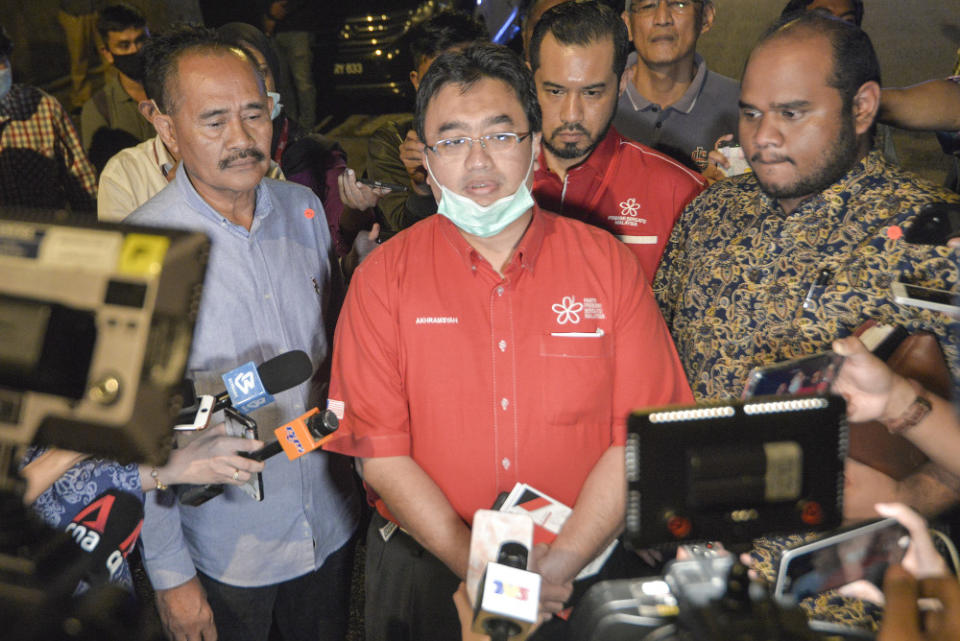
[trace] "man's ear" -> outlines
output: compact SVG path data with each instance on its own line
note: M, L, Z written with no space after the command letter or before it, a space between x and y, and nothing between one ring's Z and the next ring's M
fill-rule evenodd
M630 11L624 11L621 15L622 19L627 27L628 37L628 41L632 43L633 41L631 22L630 15L631 17Z
M138 103L138 110L142 117L152 124L154 118L159 112L152 100L146 100Z
M880 87L878 83L874 81L868 81L861 86L853 98L852 106L856 133L859 135L865 134L871 127L874 123L880 104Z
M708 3L710 4L704 4L701 10L700 31L700 35L707 33L712 28L716 15L716 8L713 2Z
M409 79L413 87L415 92L418 90L420 80L419 75L417 70L413 70L409 72Z
M168 150L174 155L179 158L181 154L179 148L177 141L176 128L170 115L157 112L154 117L152 122L157 133Z
M112 54L105 45L100 45L98 48L102 56L111 66L114 62L114 58Z

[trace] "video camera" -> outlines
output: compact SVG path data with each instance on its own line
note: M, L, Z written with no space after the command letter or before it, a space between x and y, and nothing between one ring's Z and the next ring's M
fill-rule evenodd
M573 611L570 637L579 641L661 640L710 641L731 639L760 641L874 637L862 630L812 621L791 600L776 601L765 585L751 581L736 555L719 555L703 541L719 540L732 547L751 544L754 538L773 534L828 530L839 526L842 514L843 466L848 444L844 399L835 396L761 397L743 401L657 409L634 413L629 419L626 452L627 501L624 542L633 549L660 548L671 553L681 544L692 558L670 562L663 577L603 581L593 586Z
M210 247L209 239L201 233L105 224L60 212L0 209L0 457L0 622L4 623L4 639L152 640L156 638L125 590L106 585L74 598L83 563L68 537L43 526L22 505L23 483L16 472L21 449L33 443L60 447L125 462L165 463L172 441L171 428L183 404L183 383Z

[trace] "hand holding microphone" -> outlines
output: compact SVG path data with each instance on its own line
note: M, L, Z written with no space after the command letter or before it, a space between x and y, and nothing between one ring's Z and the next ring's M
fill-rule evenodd
M545 543L539 543L534 547L529 569L542 577L540 592L541 619L545 619L564 610L565 604L571 597L573 590L572 579L565 579L557 574L556 567L557 552L551 557L551 547Z
M247 481L253 473L262 472L264 463L241 456L240 452L251 452L263 446L263 441L227 436L226 425L222 423L204 431L185 447L173 450L166 465L159 469L157 477L165 484L194 484L225 483L239 485ZM145 489L149 489L149 484L145 484Z

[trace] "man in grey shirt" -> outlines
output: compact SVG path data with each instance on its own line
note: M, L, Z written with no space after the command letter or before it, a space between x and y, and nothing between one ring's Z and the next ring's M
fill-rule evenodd
M739 87L734 80L708 70L702 57L696 53L697 39L712 27L716 12L713 0L626 0L623 16L636 51L628 61L626 90L621 94L613 125L623 135L655 148L694 168L704 170L707 153L719 137L737 131Z

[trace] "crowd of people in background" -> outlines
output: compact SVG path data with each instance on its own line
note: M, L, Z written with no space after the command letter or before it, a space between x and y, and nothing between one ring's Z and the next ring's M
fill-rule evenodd
M350 168L342 146L316 130L318 97L304 6L291 1L265 3L255 24L177 25L154 32L141 11L126 3L60 2L70 57L70 105L11 77L12 41L0 26L0 205L68 210L103 222L203 230L213 246L188 369L200 393L218 388L221 374L240 362L263 362L285 350L304 350L318 373L256 414L258 422L280 425L316 405L334 410L342 426L323 452L258 462L236 455L262 443L233 437L220 425L179 446L167 466L124 465L54 448L31 447L20 468L33 485L26 499L49 524L62 528L83 506L83 495L112 484L143 500L142 565L165 632L173 640L346 639L354 549L363 549L366 639L428 641L460 638L461 622L452 597L467 574L471 519L516 483L528 483L573 509L556 540L536 546L530 562L543 579L537 640L566 638L564 612L597 580L657 574L663 567L617 543L623 520L626 417L637 408L737 398L752 368L832 349L847 358L832 390L846 399L850 421L878 421L922 450L928 463L897 479L853 458L846 460L844 516L850 522L877 517L877 503L900 501L930 518L960 503L960 419L951 402L872 356L853 333L869 321L934 335L955 385L960 379L960 317L895 302L889 284L899 280L960 295L960 241L917 244L902 239L929 203L960 206L960 195L899 167L891 128L938 132L945 153L960 156L960 76L925 79L910 87L885 88L860 0L792 0L755 45L738 80L716 73L696 48L702 34L723 28L723 14L711 0L532 0L525 5L521 53L490 42L486 27L471 15L443 11L413 25L406 36L416 97L411 114L383 123L368 139L365 169ZM910 626L917 616L901 599L885 639L947 639L960 633L960 586L939 586L947 636ZM809 611L845 624L875 627L878 611L832 593L810 599ZM179 506L168 485L226 483L225 494L198 507ZM753 570L770 579L783 543L764 539L753 552ZM91 41L110 70L97 92L89 84ZM261 472L266 500L253 503L236 487ZM601 572L577 581L584 566L614 543ZM292 69L293 89L283 94L283 68ZM114 580L133 584L127 566Z

